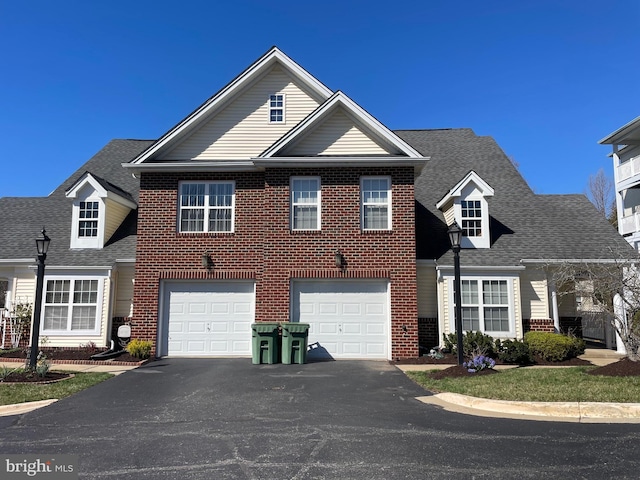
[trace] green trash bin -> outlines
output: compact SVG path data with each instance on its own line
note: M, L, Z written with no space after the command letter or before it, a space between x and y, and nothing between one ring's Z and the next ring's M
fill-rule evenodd
M308 336L309 324L305 323L291 322L282 322L282 364L289 364L293 363L302 364L306 363L306 357L308 345Z
M279 357L279 351L278 347L279 339L279 324L272 322L259 322L251 325L252 331L252 364L273 364L278 363Z

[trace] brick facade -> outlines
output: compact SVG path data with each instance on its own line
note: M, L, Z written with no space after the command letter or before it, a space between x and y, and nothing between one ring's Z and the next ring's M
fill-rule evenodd
M523 327L524 333L530 331L555 332L554 322L553 319L523 319Z
M254 279L256 283L256 321L289 321L290 281L297 278L386 278L390 281L392 359L418 357L418 339L414 199L414 174L412 166L391 168L319 168L297 169L275 168L260 172L238 173L142 173L140 181L140 191L132 337L151 340L155 344L157 339L159 290L161 279ZM235 231L231 233L177 233L178 183L187 180L202 181L235 180ZM360 176L389 175L392 179L392 231L363 232L360 227ZM320 176L322 186L320 231L295 232L290 230L290 210L289 187L291 176ZM344 255L348 267L343 271L336 269L334 255L338 248ZM201 266L201 255L209 251L215 267L209 272Z

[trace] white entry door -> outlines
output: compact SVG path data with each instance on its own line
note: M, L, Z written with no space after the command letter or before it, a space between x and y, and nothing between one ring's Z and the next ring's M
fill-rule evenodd
M202 282L175 282L164 282L163 289L163 314L165 319L161 333L161 355L178 356L251 356L251 324L254 320L255 291L253 282L234 282L224 281Z
M388 281L352 281L348 280L312 281L293 281L292 290L292 321L310 323L309 338L310 349L308 354L337 358L376 358L387 359L389 355L389 327L390 321L389 310Z

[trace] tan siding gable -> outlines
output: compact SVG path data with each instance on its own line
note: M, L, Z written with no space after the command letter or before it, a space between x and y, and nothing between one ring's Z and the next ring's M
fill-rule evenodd
M444 216L446 224L449 226L453 225L455 222L455 210L453 204L452 204L450 208L444 211Z
M161 160L204 160L250 158L257 156L318 107L320 99L313 97L299 85L280 66L276 66L231 102L200 128L170 151L160 157ZM285 96L285 123L269 124L268 95L282 92Z
M281 155L296 156L339 155L390 155L395 154L383 148L374 140L360 129L341 109L337 109L331 116L300 141L283 151Z
M133 302L133 293L135 269L132 265L131 267L120 267L117 274L117 279L115 297L115 306L113 316L116 317L128 317L132 316Z
M105 199L105 224L104 239L103 243L107 243L129 213L130 209L129 208L109 199Z

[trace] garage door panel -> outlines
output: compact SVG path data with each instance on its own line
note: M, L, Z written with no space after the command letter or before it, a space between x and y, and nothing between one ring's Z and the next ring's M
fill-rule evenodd
M310 350L310 355L325 352L335 358L388 358L389 332L388 281L347 280L343 281L300 280L293 283L292 288L293 309L292 320L310 324L309 337L309 344L317 343L322 348Z
M174 282L166 282L163 289L166 316L163 322L165 335L164 345L162 354L174 355L209 356L251 356L251 324L254 320L255 295L253 282Z

